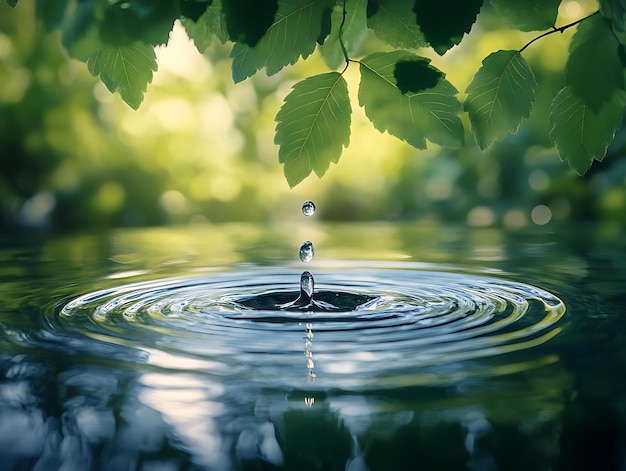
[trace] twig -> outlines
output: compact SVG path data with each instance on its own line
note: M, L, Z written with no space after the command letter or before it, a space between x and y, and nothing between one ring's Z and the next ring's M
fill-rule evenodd
M343 29L346 19L347 11L346 13L345 2L344 0L342 8L342 20L339 27L338 36L340 45L346 64L342 72L342 75L346 71L350 63L350 59L348 55L347 50L343 41L342 32L343 34Z
M553 26L551 30L544 33L534 38L524 45L518 52L522 52L533 43L538 40L549 35L559 32L559 33L563 33L567 29L577 25L583 21L599 13L599 11L595 11L597 12L592 13L585 17L579 19L563 26L557 28L557 27Z

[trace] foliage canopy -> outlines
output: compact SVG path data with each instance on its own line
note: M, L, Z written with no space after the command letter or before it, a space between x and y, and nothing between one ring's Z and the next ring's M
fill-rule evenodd
M562 26L555 26L560 0L490 0L493 8L505 24L521 31L539 31L538 36L518 50L495 50L486 57L467 89L463 104L459 99L457 89L419 51L428 46L441 56L466 38L484 7L483 0L173 0L36 0L36 14L48 30L61 29L63 44L71 57L85 62L91 75L98 76L111 92L117 92L130 107L137 109L157 67L153 46L166 43L175 21L179 19L202 53L213 41L232 42L232 78L237 83L264 69L269 76L309 56L318 48L332 71L313 76L295 84L278 113L275 140L289 186L295 186L312 172L322 177L332 162L337 164L343 148L350 142L351 108L344 73L351 64L357 64L361 77L357 100L374 126L422 150L428 141L444 147L458 147L464 144L462 113L467 111L472 134L481 150L517 131L522 121L530 116L539 84L523 53L535 40L576 26L564 73L564 87L554 96L549 112L550 137L561 158L580 174L585 174L594 160L602 160L621 123L626 101L624 87L626 28L626 0L599 0L599 11ZM389 46L358 59L359 38L369 30ZM6 0L10 6L19 7L18 0Z

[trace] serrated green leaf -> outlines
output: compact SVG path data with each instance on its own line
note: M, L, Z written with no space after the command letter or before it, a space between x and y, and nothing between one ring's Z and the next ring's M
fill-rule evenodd
M351 111L347 85L341 74L333 72L310 77L295 84L276 117L277 124L276 128L275 143L279 145L279 162L284 164L284 172L290 187L294 187L313 171L320 177L324 175L331 162L337 163L343 148L349 146Z
M413 13L414 0L377 0L374 8L372 3L369 4L370 12L371 16L367 17L367 24L375 33L378 37L391 45L395 47L413 49L426 46L427 43L421 30L416 21L414 11Z
M89 72L95 76L99 75L102 81L111 92L118 92L123 100L134 109L138 108L142 101L147 85L152 80L153 72L157 70L156 56L153 47L144 43L135 43L128 46L115 46L105 45L93 56L88 59L87 64Z
M212 4L208 6L206 10L198 20L194 21L188 18L182 18L181 21L188 35L194 42L199 52L203 53L216 38L224 45L228 40L228 35L222 13L221 0L213 0Z
M503 19L504 23L513 28L523 31L532 31L548 29L554 25L557 17L559 5L562 0L490 0L497 14Z
M460 43L464 34L469 32L476 19L484 0L416 0L413 10L420 28L426 40L438 54L442 55L453 46Z
M364 107L367 116L378 130L382 132L386 131L419 149L426 148L426 139L441 146L458 147L463 146L464 132L462 124L458 116L462 110L462 106L456 97L457 91L447 80L441 78L435 87L417 93L413 92L402 93L397 85L394 73L397 62L428 60L405 51L395 51L388 53L375 53L363 59L360 66L361 78L359 89L359 104Z
M565 84L571 88L572 93L593 111L597 113L604 104L611 99L616 89L623 89L624 84L623 68L619 55L619 43L613 34L609 22L602 16L596 14L583 22L579 25L570 45L570 51L565 70Z
M356 55L366 27L366 18L365 13L367 0L345 0L346 16L342 31L342 38L348 54L351 57ZM331 15L331 32L324 44L319 47L320 53L330 68L335 69L339 67L343 64L345 59L339 41L339 30L343 17L343 9L341 5L335 5Z
M243 43L236 43L231 52L233 81L239 82L251 76L264 66L268 75L273 75L287 65L296 63L301 57L305 60L314 50L321 31L323 13L332 4L332 0L302 0L298 2L289 2L281 0L273 23L255 47L251 47Z
M579 175L583 175L590 167L594 159L600 161L604 158L608 146L613 139L617 129L621 127L625 101L622 90L615 91L611 99L602 106L598 113L594 113L590 108L574 95L570 87L565 87L557 94L551 106L549 116L550 128L550 137L554 143L561 159L569 164Z
M491 54L483 60L481 68L477 72L466 90L468 95L464 104L464 108L469 114L470 123L477 142L481 149L485 149L496 140L501 140L506 133L515 133L522 119L529 117L534 101L537 84L534 74L519 52L510 50L501 50Z

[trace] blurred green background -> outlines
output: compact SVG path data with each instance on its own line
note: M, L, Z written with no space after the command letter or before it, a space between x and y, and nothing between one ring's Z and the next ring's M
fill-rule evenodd
M175 224L201 224L228 221L264 222L297 218L299 204L306 199L315 200L322 220L403 220L466 223L472 226L500 226L514 228L574 221L608 221L622 228L626 221L626 131L620 131L603 162L597 163L581 178L560 161L548 139L547 114L550 101L563 84L563 67L572 30L544 38L523 52L539 81L538 99L530 121L524 123L518 132L481 153L467 131L465 148L452 151L433 146L421 152L390 136L376 131L357 104L358 69L353 63L346 74L353 104L351 145L323 179L312 176L291 191L283 177L274 142L274 117L294 82L329 69L318 54L269 78L263 71L240 84L231 82L229 47L216 44L201 55L177 23L167 46L157 50L159 68L139 110L135 112L88 73L85 64L69 59L61 48L59 32L49 32L35 20L33 0L20 0L15 10L0 2L0 227L5 230L25 228L67 230ZM496 21L486 4L470 36L443 57L429 55L464 97L464 91L485 56L498 49L518 49L536 34L511 31ZM598 8L595 0L562 1L557 25L568 23ZM364 37L362 52L383 46L374 37Z

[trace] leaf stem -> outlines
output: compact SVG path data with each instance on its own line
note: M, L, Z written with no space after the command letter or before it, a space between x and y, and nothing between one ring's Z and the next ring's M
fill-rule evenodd
M553 25L552 29L534 38L524 45L518 52L520 53L524 51L528 47L535 42L542 38L547 36L558 32L562 34L565 30L577 25L583 21L599 13L599 10L584 17L567 24L558 28Z

